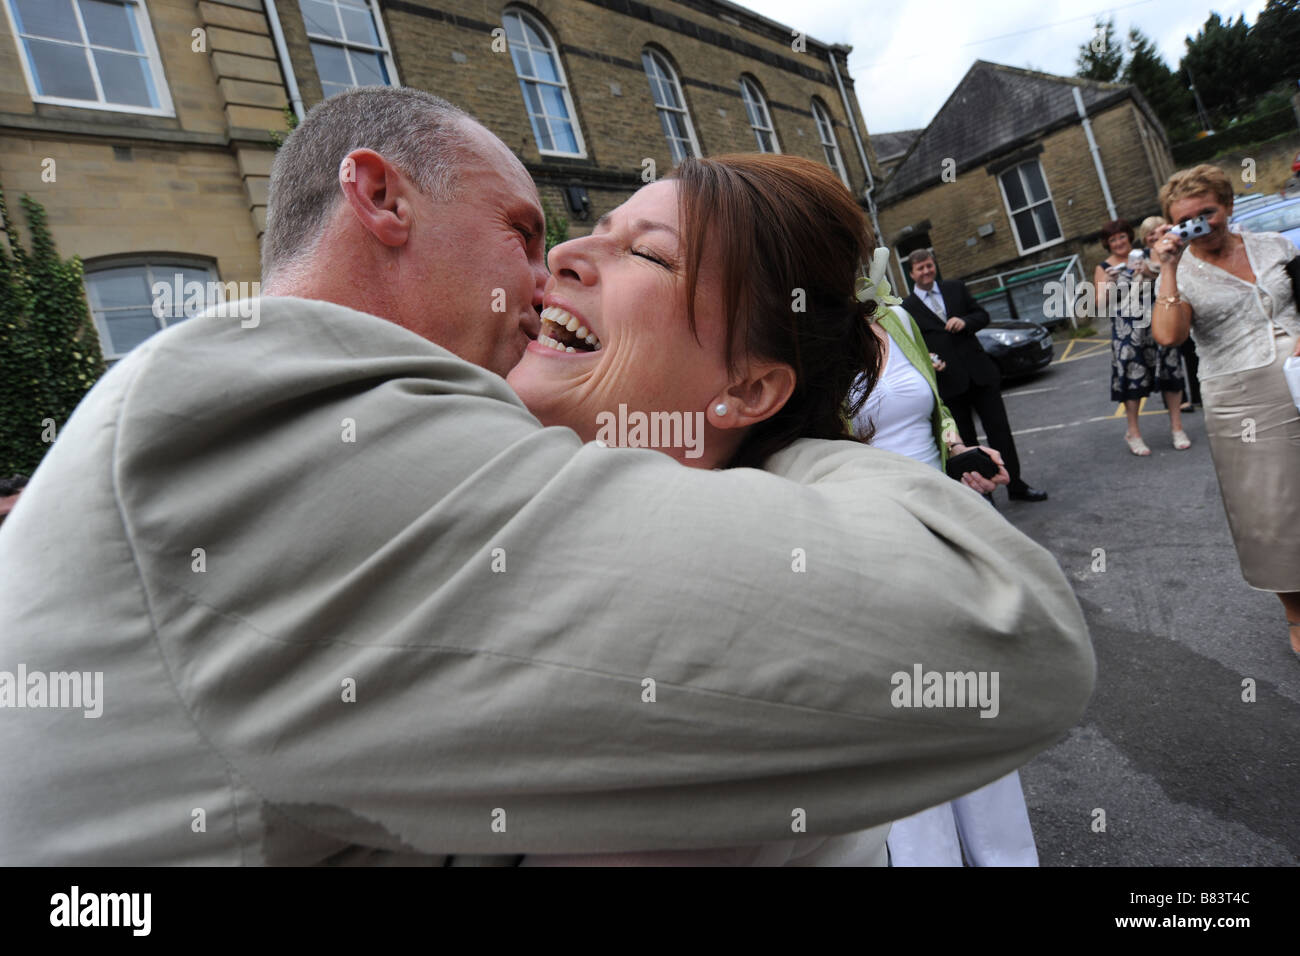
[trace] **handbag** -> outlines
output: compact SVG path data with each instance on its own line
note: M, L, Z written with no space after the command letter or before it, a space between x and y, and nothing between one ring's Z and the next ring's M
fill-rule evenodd
M1300 310L1300 254L1289 261L1284 267L1291 281L1294 301L1298 310Z

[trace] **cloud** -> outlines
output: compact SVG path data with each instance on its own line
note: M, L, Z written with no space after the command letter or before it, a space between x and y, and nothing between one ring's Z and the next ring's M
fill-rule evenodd
M825 42L852 44L849 65L862 111L870 133L925 127L977 58L1064 75L1074 74L1079 47L1091 37L1093 17L1104 5L1098 0L998 0L995 16L989 16L989 4L975 0L898 0L892 4L857 0L747 0L741 5ZM1126 39L1130 26L1136 26L1155 41L1170 68L1175 68L1184 50L1184 37L1197 33L1213 9L1226 21L1244 13L1249 24L1254 22L1267 0L1237 0L1212 6L1186 0L1128 0L1112 7L1118 38Z

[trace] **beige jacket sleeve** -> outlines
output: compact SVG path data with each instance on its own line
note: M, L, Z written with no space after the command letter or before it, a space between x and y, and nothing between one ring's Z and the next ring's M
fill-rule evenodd
M1081 610L1055 561L966 488L917 462L846 442L801 441L762 470L689 470L658 452L585 446L567 429L541 428L501 380L386 322L328 304L269 299L254 330L233 319L200 318L155 337L105 378L74 416L0 534L0 567L16 579L0 600L1 669L25 657L29 668L104 670L104 717L61 714L0 725L0 761L39 750L30 779L0 782L0 841L11 862L308 862L373 851L395 854L598 852L728 846L858 830L933 805L998 778L1049 745L1081 716L1095 673ZM997 672L996 716L968 707L900 706L896 674L922 671ZM96 806L76 843L48 834ZM194 807L206 808L203 834L191 827Z

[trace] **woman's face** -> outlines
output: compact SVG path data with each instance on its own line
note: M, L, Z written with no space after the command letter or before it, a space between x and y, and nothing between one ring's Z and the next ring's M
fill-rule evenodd
M1120 232L1109 237L1107 241L1107 246L1113 256L1121 257L1127 257L1132 248L1131 242L1126 232Z
M1190 240L1192 244L1207 250L1217 250L1223 243L1228 234L1227 227L1231 212L1231 205L1225 206L1212 194L1205 193L1173 201L1170 206L1170 219L1173 224L1178 225L1198 216L1205 216L1211 229L1210 234Z
M692 413L701 412L712 420L711 402L720 397L728 383L720 281L715 260L706 252L699 277L695 316L700 342L692 335L686 319L685 276L676 184L668 179L642 188L631 199L599 220L591 235L557 245L548 256L552 275L544 290L541 337L529 344L521 361L508 375L508 382L542 424L567 426L589 441L599 436L602 412L618 414L620 403L630 412ZM579 334L597 339L598 347L572 344ZM570 324L575 319L579 326L571 332L560 332L555 322ZM558 350L546 340L566 341L574 351ZM706 425L705 450L718 433ZM663 448L668 453L682 459L683 449Z

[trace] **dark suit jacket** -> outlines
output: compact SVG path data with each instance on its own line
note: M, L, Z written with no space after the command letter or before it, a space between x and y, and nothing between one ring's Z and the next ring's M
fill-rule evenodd
M942 280L936 283L945 305L948 317L959 317L965 320L965 328L956 334L945 330L945 322L927 307L914 290L903 302L903 306L915 319L923 334L928 348L946 363L946 369L937 375L940 395L945 403L964 394L974 385L983 386L999 384L1000 377L996 364L983 349L975 333L989 324L990 318L987 312L977 304L961 280Z

